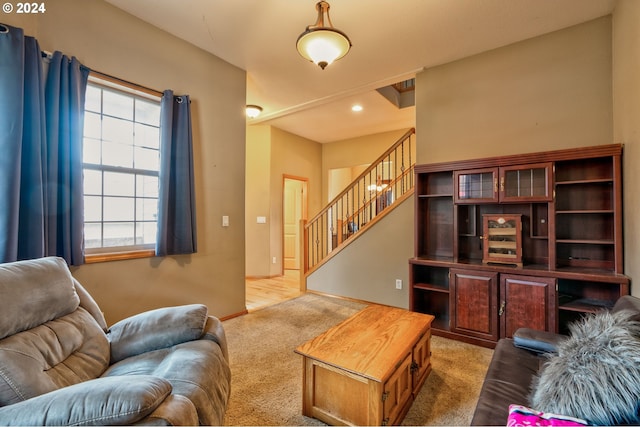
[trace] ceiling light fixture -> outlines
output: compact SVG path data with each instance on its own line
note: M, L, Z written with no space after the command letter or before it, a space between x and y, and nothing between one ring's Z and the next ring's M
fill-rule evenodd
M256 105L247 105L246 108L246 116L250 118L251 119L256 118L261 113L263 109L260 106Z
M296 47L300 55L306 59L313 62L318 65L323 69L328 65L346 55L352 46L350 41L347 35L341 31L334 28L329 17L329 11L330 5L325 1L321 1L316 4L316 9L318 13L316 24L307 26L305 31L297 38ZM325 26L325 14L328 26Z
M351 110L354 112L359 112L363 111L363 106L359 104L358 104L351 106Z

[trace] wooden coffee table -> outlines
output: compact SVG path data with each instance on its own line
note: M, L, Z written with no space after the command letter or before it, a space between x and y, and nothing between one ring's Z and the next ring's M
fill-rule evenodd
M396 425L400 424L431 370L430 355L430 327L433 316L381 305L371 305L313 339L297 347L295 352L303 356L303 414L333 425Z

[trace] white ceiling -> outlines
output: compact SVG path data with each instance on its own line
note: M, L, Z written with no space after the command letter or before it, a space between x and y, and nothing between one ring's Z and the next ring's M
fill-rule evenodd
M348 35L353 45L348 55L323 70L299 56L295 48L297 37L316 20L315 0L106 0L112 4L247 71L247 103L263 106L263 115L248 122L268 124L321 143L415 126L415 107L397 109L374 89L410 78L421 70L610 14L617 0L329 0L332 24ZM349 108L355 103L363 104L364 111L354 114Z

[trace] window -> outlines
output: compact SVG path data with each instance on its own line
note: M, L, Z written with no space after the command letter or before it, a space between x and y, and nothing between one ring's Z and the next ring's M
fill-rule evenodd
M84 234L86 255L137 251L154 249L156 240L158 195L160 98L91 76L86 91L83 155L84 189Z

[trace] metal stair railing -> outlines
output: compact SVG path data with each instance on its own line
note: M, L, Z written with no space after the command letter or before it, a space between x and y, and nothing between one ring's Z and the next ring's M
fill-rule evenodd
M415 144L415 128L408 131L364 171L344 190L337 196L312 219L304 223L303 252L303 266L305 274L313 271L341 247L347 244L360 233L370 226L396 203L404 198L414 188Z

